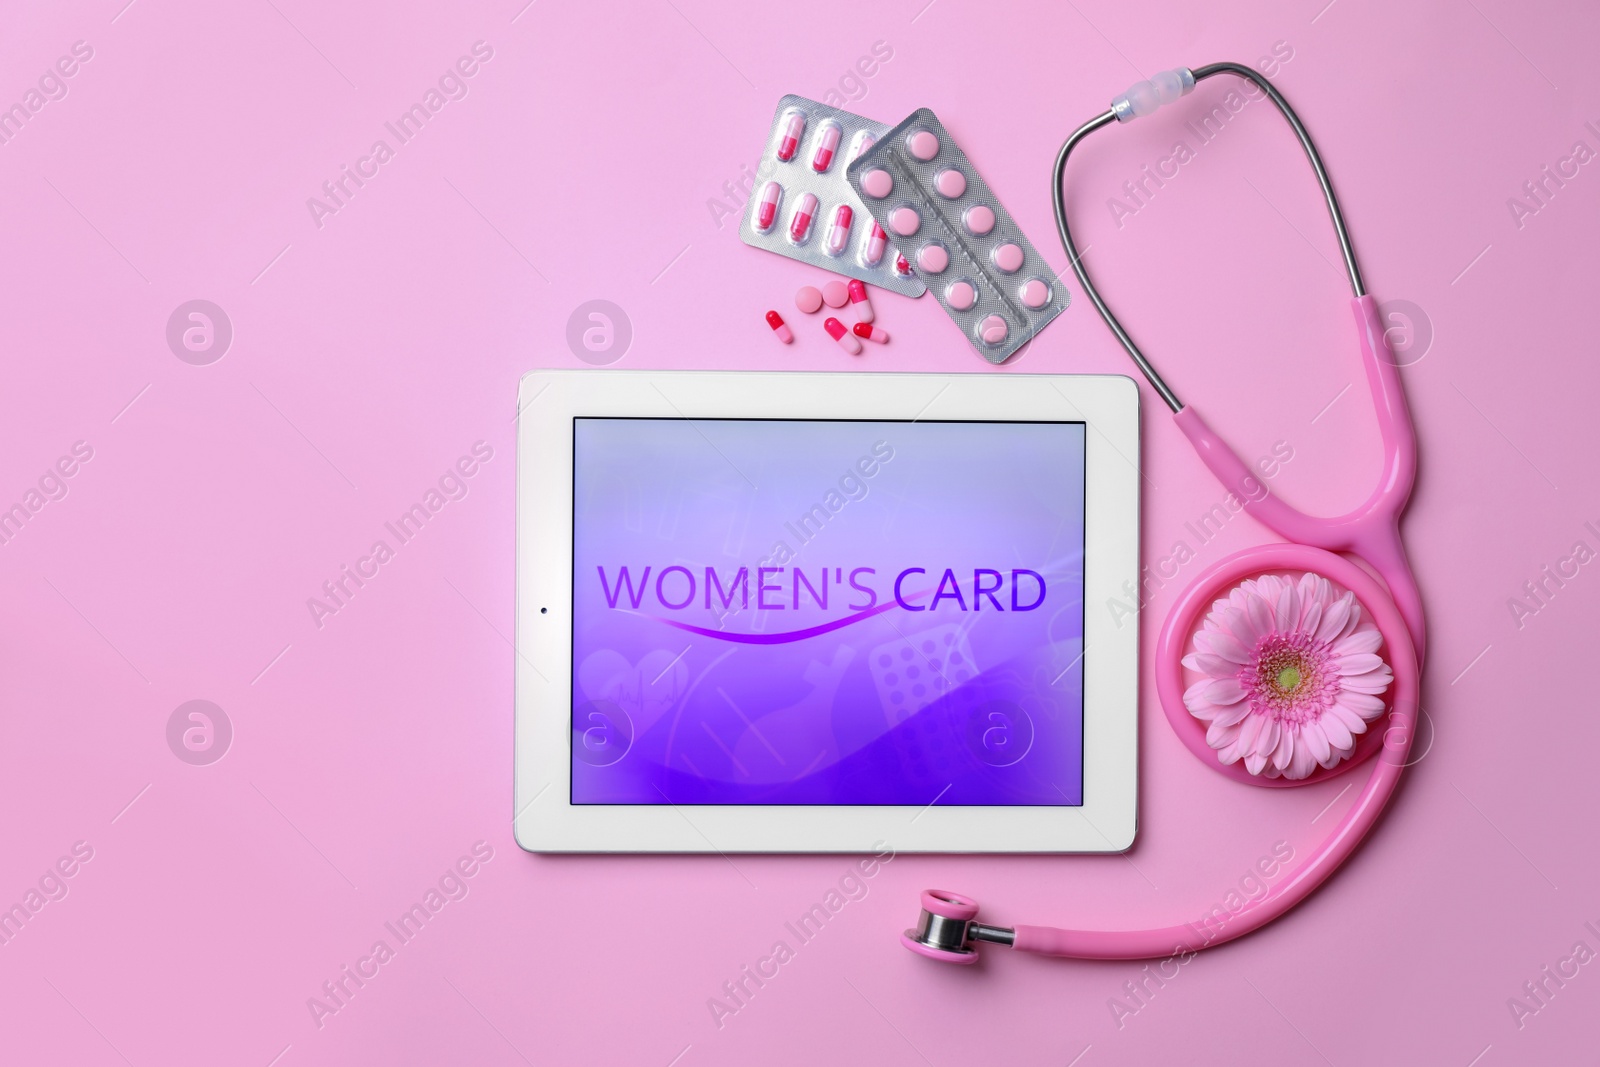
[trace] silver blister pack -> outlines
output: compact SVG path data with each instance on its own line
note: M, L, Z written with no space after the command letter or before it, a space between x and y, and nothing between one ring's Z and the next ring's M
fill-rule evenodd
M905 251L913 269L985 359L999 364L1028 342L1069 305L1069 293L932 111L923 107L889 130L847 166L847 178L874 219Z
M846 166L887 132L883 124L790 93L780 100L756 174L758 179L741 222L740 235L745 243L907 296L920 297L927 289L872 216L865 210L846 178Z

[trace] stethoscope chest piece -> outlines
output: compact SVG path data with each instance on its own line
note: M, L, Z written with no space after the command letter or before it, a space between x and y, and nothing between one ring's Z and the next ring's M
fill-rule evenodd
M925 890L921 895L922 908L916 928L905 930L901 939L904 946L923 956L945 962L965 965L975 963L979 958L975 946L976 942L985 941L1010 946L1014 940L1014 930L987 926L974 921L978 911L978 904L969 897L943 890Z

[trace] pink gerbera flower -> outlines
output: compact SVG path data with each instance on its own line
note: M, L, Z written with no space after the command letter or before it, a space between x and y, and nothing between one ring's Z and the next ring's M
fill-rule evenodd
M1353 754L1357 738L1386 708L1381 696L1393 681L1392 670L1376 653L1382 641L1378 628L1364 615L1353 594L1309 572L1296 581L1269 574L1243 582L1215 604L1194 637L1194 651L1182 659L1184 666L1204 676L1187 690L1183 700L1193 716L1208 724L1207 740L1224 765L1243 760L1250 774L1302 779L1320 766L1329 769Z

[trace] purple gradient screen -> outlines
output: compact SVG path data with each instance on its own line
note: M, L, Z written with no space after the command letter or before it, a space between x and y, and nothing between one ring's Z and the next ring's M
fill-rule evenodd
M973 805L1080 805L1083 785L1082 651L1085 445L1083 423L578 418L574 420L574 522L571 801L576 804Z

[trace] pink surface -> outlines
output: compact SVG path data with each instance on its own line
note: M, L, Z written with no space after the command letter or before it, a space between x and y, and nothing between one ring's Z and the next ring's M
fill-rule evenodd
M1600 616L1600 485L1593 418L1600 77L1593 6L1460 2L996 5L950 0L879 7L824 2L777 30L748 6L710 3L369 5L117 0L10 6L0 15L0 100L37 103L0 152L7 385L0 406L0 503L36 501L39 509L0 549L4 668L0 898L39 907L0 950L0 1063L648 1064L1309 1062L1567 1063L1592 1050L1600 1000L1600 866L1595 850L1593 642ZM1310 850L1354 801L1351 778L1297 790L1248 789L1203 768L1167 727L1145 677L1140 841L1126 858L897 857L863 877L854 858L536 858L509 836L514 386L532 366L990 370L934 303L872 294L892 343L853 361L815 325L778 347L762 316L816 273L738 241L740 202L776 97L796 91L893 123L920 105L935 109L1058 274L1045 181L1059 141L1124 87L1161 69L1222 59L1266 63L1325 151L1371 289L1391 325L1419 435L1419 479L1404 529L1430 619L1422 724L1405 782L1375 834L1309 904L1257 934L1166 968L1039 959L987 946L976 967L942 968L899 947L925 885L952 885L984 902L983 920L1100 929L1181 922L1245 898ZM1196 135L1228 87L1218 78L1146 121L1093 138L1072 160L1068 203L1089 264L1166 377L1246 461L1287 452L1270 487L1307 512L1338 515L1364 500L1382 463L1331 231L1296 144L1262 101ZM1267 533L1225 497L1147 390L1144 641L1194 574ZM1129 373L1125 357L1071 282L1074 305L1013 363L1023 371ZM370 546L432 489L445 503L423 531L375 565ZM789 927L842 886L864 886L803 941ZM433 89L438 110L403 141L387 130ZM337 980L356 992L320 1021L306 1003ZM439 909L404 941L385 927L430 901ZM335 611L322 585L377 566Z

